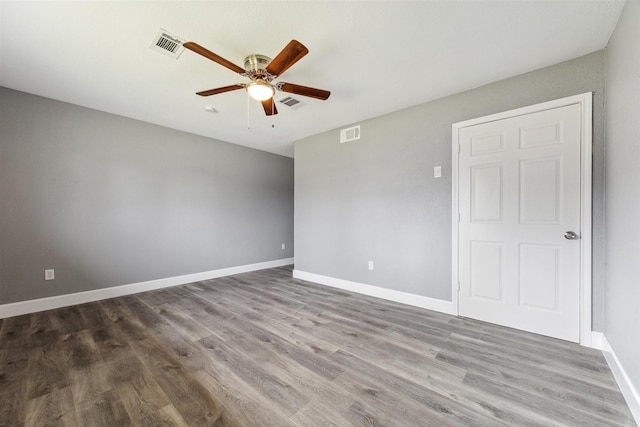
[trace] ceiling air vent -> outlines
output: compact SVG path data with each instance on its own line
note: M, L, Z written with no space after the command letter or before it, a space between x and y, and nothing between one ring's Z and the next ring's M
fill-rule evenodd
M340 130L340 143L344 143L349 142L360 139L360 125L359 125L348 128Z
M288 96L287 97L280 99L278 102L287 106L295 110L303 107L307 105L306 103L295 98Z
M157 51L173 58L177 59L184 50L184 48L182 45L184 41L179 37L172 34L163 29L160 29L153 40L152 44L150 46L151 49Z

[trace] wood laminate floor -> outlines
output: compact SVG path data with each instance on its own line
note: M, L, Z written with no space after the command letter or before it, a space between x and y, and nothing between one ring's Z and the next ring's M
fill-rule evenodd
M570 343L341 291L293 279L290 268L277 268L0 320L0 425L5 426L291 426L529 426L548 425L603 426L635 425L601 353Z

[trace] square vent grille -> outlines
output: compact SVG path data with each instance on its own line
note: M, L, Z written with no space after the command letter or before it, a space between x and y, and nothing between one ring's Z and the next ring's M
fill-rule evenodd
M303 107L307 105L306 103L295 98L288 96L287 97L280 99L278 102L291 108L295 110Z
M184 49L182 45L184 41L183 39L170 33L163 29L160 29L153 40L150 46L151 49L176 59L180 56Z
M340 143L344 143L349 142L360 139L360 125L359 125L348 128L340 130Z

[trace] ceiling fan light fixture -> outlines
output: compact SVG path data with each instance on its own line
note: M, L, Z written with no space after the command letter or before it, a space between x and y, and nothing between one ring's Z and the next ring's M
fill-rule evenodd
M250 83L245 87L250 96L256 100L260 101L264 101L269 99L273 97L275 93L275 90L272 85L266 82L259 81L255 81Z

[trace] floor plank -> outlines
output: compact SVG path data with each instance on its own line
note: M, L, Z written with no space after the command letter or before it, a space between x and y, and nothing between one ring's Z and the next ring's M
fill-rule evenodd
M635 426L634 422L601 352L570 343L463 318L459 318L293 279L290 266L260 271L0 320L0 426L276 426L563 426Z

